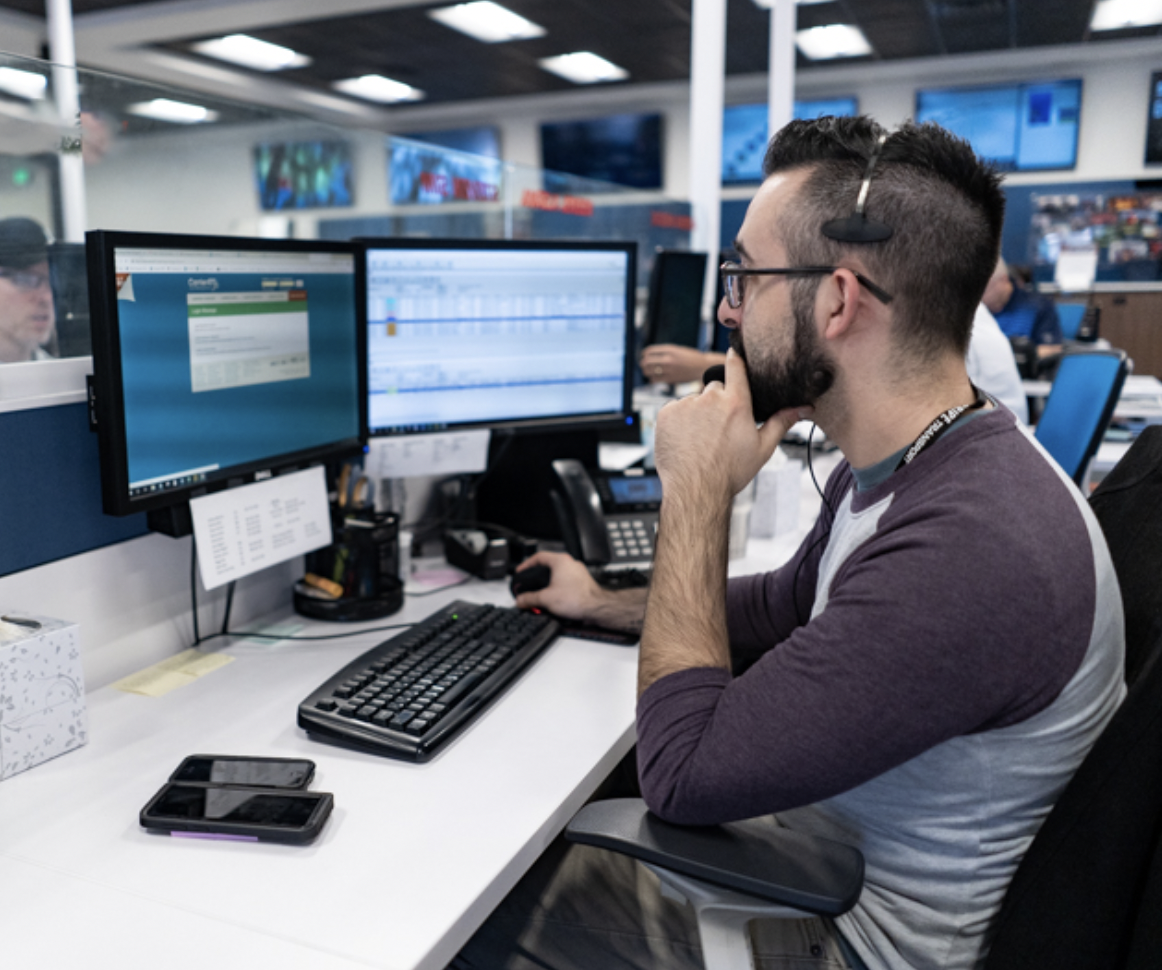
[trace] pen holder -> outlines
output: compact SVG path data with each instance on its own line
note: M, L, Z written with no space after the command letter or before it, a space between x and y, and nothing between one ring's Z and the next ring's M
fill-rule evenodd
M397 514L360 510L347 514L337 508L333 513L333 533L336 540L329 546L311 553L306 558L307 576L294 585L294 609L302 615L318 619L347 622L377 619L397 612L403 605L403 584L399 577L399 518Z

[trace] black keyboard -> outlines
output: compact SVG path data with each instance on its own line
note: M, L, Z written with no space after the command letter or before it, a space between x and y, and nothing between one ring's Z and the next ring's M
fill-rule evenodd
M467 727L503 689L557 637L561 626L550 617L517 609L456 601L358 657L315 690L298 707L298 724L314 737L394 758L419 762L429 761L455 734Z

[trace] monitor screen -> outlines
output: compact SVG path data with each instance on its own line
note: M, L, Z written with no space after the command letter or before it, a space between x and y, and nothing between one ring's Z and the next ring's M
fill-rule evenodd
M747 184L762 181L762 164L769 138L768 127L769 107L764 102L728 106L724 109L722 166L724 184ZM858 112L858 102L855 97L794 101L793 115L796 120L822 117L827 115L840 116L855 116Z
M471 427L546 429L557 426L592 427L624 422L630 414L630 380L636 245L630 242L555 242L386 239L365 241L359 268L367 346L369 431L375 436Z
M254 148L254 171L261 208L268 211L312 208L345 207L353 205L352 176L352 158L350 144L342 141L307 141L259 144Z
M1145 160L1146 164L1157 164L1162 163L1162 71L1152 73L1150 84L1150 89Z
M663 250L656 253L651 273L646 323L645 345L663 343L695 348L699 347L702 321L702 307L708 254L704 252Z
M560 185L554 179L555 174L560 173L642 189L653 189L662 187L662 124L660 114L621 114L590 120L547 123L541 125L542 166L545 170L545 188L550 191L566 191L569 187Z
M1003 171L1018 171L1073 168L1076 163L1080 116L1081 81L1076 79L970 88L918 90L916 104L916 121L935 122L970 142L976 154L994 163Z
M91 231L86 238L92 315L95 395L105 511L119 515L177 505L200 494L362 451L364 406L361 333L357 323L355 256L351 244Z

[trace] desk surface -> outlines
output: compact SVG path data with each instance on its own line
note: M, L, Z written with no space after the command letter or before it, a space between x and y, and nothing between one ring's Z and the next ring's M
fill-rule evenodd
M313 742L295 724L296 705L319 682L384 635L369 634L346 641L238 643L223 649L236 661L160 699L104 689L89 695L90 742L86 747L0 783L0 938L5 964L15 967L88 966L99 952L127 968L190 968L251 966L441 968L632 745L637 649L565 638L557 641L477 723L429 765L413 765ZM197 752L309 757L318 765L312 788L334 793L335 809L320 838L308 847L183 840L148 834L136 823L139 810L184 756ZM450 599L511 602L500 584L475 583L426 598L410 598L402 612L384 622L417 620Z
M471 728L431 763L414 766L311 741L295 724L296 704L325 678L388 633L369 633L337 641L235 642L220 649L235 661L159 699L104 688L89 695L90 744L76 751L0 783L0 952L7 967L89 967L97 955L130 970L195 970L277 966L286 970L370 967L427 970L442 968L632 746L637 649L562 637ZM139 810L186 754L197 753L305 756L318 764L312 789L333 792L336 807L319 840L306 847L177 839L145 833L136 822ZM800 529L775 540L750 540L745 557L731 561L732 576L767 568L788 558L817 512L819 500L806 482L801 492ZM412 623L453 599L511 604L504 584L475 582L430 596L410 598L386 623ZM332 632L335 627L310 623L302 633ZM824 457L821 481L837 457Z

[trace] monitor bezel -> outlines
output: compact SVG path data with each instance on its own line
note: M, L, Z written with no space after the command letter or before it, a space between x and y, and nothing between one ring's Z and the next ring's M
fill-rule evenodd
M356 291L361 297L357 310L362 344L365 349L362 379L366 428L369 439L461 430L482 429L508 433L525 434L555 430L600 430L621 427L634 420L632 404L636 313L637 242L621 240L516 240L388 237L361 237L352 241L359 247L356 259ZM506 419L486 419L425 426L417 429L374 429L369 426L369 382L366 370L371 364L367 353L368 317L367 257L370 251L385 249L403 250L410 249L452 250L555 251L623 252L627 255L624 334L625 348L622 381L622 401L619 411L547 417L542 416Z
M93 355L93 375L90 408L96 420L103 510L109 515L122 516L181 506L193 498L316 465L330 463L363 454L367 438L365 330L356 326L358 436L288 453L281 453L214 471L207 481L138 498L129 496L128 452L125 420L119 313L115 276L115 251L120 248L171 250L203 250L349 253L358 267L356 249L348 242L95 230L86 233L86 265L89 281ZM357 279L354 299L360 303Z

